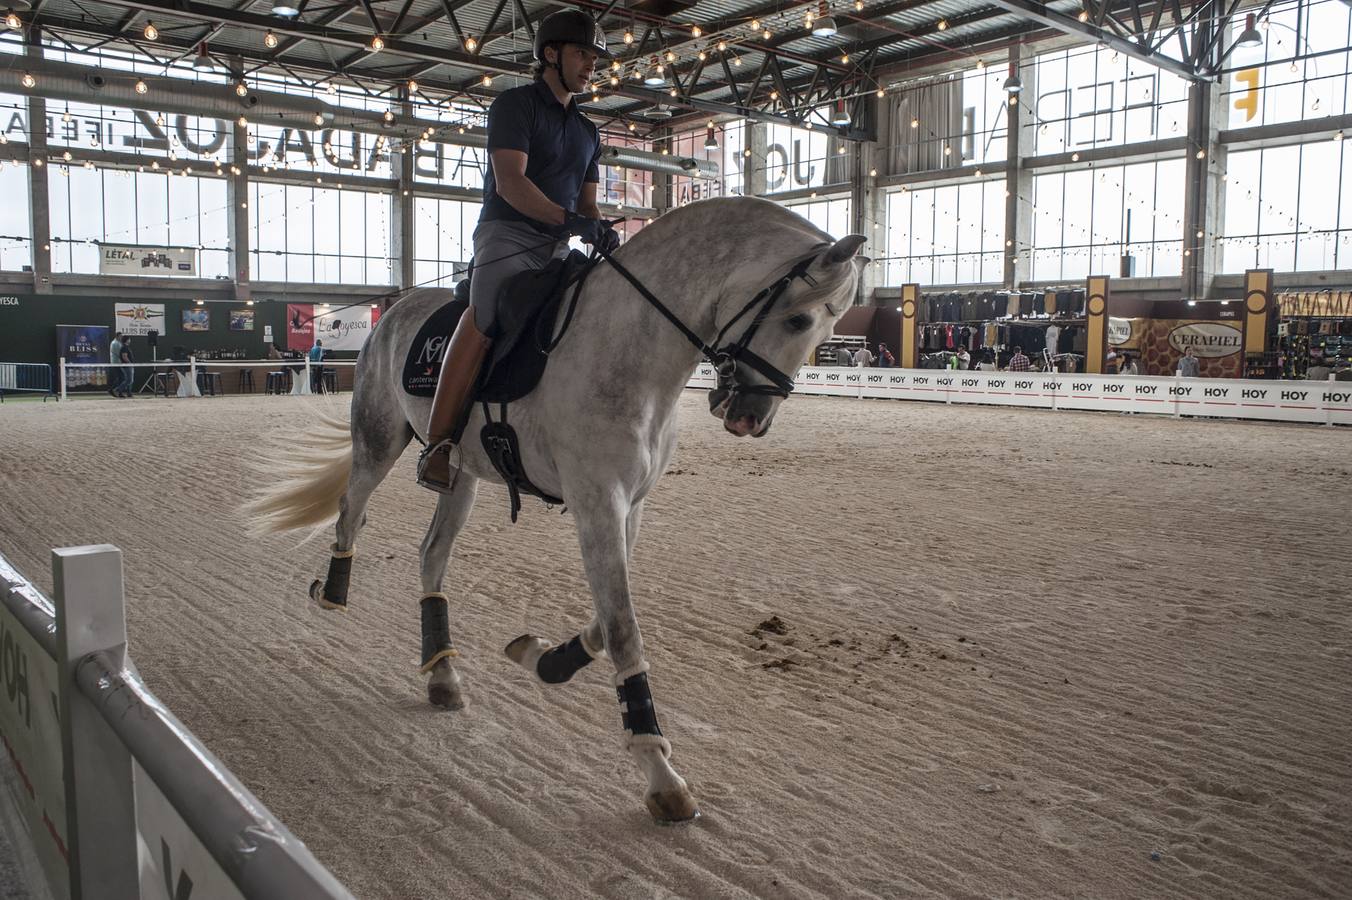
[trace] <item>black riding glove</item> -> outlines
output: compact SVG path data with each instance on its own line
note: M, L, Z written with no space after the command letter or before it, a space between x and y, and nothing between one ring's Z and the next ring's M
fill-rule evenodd
M620 245L620 237L611 225L604 220L591 218L569 211L561 228L564 234L579 237L583 242L591 245L601 252L607 254L612 252Z

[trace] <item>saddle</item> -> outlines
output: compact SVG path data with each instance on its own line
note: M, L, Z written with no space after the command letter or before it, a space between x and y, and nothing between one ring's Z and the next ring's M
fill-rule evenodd
M488 457L508 487L511 503L511 520L515 523L520 507L520 493L533 495L552 505L562 505L562 500L546 493L532 483L522 467L516 431L507 423L507 405L530 394L540 381L550 353L566 331L583 284L595 263L576 249L565 258L552 260L541 269L519 273L504 284L492 333L493 348L482 369L473 400L483 405L487 422L480 434ZM468 279L456 284L456 298L436 310L422 325L408 350L401 380L405 391L414 396L433 397L451 332L468 306ZM562 324L558 317L569 288L574 289ZM455 431L457 444L468 420L471 403ZM500 405L499 421L494 422L489 404Z

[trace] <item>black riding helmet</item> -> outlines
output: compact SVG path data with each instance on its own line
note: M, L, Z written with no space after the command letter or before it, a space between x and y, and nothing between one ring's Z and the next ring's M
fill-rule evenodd
M577 9L566 9L551 14L542 21L536 30L534 45L534 59L544 62L544 48L547 43L575 44L591 49L601 58L610 59L612 55L606 45L605 33L588 13Z

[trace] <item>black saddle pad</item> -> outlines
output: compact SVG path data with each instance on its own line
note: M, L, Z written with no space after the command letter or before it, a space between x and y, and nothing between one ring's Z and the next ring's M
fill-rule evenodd
M499 304L493 349L481 375L475 400L492 403L509 403L526 396L538 383L548 358L547 350L567 288L586 271L589 261L583 254L573 251L567 258L553 260L541 269L520 273L505 284ZM402 381L405 391L414 396L433 396L450 336L468 304L466 299L454 299L436 310L420 328L407 352Z

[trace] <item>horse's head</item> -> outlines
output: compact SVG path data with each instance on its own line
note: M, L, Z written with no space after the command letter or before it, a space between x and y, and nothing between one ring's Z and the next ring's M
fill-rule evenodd
M787 381L808 360L813 350L832 335L834 324L853 302L860 271L866 260L855 255L867 238L860 235L849 235L780 266L767 283L753 286L744 295L723 297L719 307L720 350L733 349L722 362L718 387L709 394L711 414L723 420L725 429L734 435L761 437L766 433L791 383ZM750 302L758 291L769 290L760 303ZM782 280L787 279L774 301L769 302ZM729 284L729 293L745 288Z

